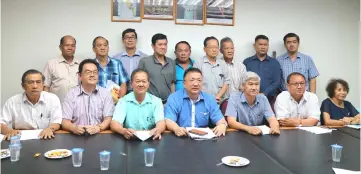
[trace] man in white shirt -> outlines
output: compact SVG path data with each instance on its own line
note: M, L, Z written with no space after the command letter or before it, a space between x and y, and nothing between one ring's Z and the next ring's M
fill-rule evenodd
M298 126L316 126L320 118L320 109L318 100L317 96L313 93L306 91L306 82L305 78L302 74L297 72L292 72L287 78L287 87L288 91L284 91L280 94L278 96L275 103L275 110L277 118L281 126L291 126L289 127Z
M39 135L40 139L54 138L54 131L59 130L62 119L61 105L58 97L54 94L43 91L44 85L44 81L45 77L37 70L32 69L25 72L22 77L22 86L25 92L14 96L7 100L3 107L2 112L0 119L1 133L5 135L4 139L9 140L11 136L14 136L19 134L21 130L44 129Z

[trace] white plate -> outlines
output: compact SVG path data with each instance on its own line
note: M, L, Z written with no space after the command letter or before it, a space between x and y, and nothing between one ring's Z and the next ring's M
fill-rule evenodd
M221 159L222 163L227 165L230 166L236 167L245 166L249 164L251 162L247 159L242 157L236 156L227 156L225 157L224 157ZM230 162L233 160L237 160L237 162L233 163Z
M1 149L1 159L10 157L10 150L8 149Z
M68 157L72 155L72 151L71 151L67 149L53 149L55 150L51 150L45 153L44 155L46 158L55 159L59 159ZM59 152L59 151L63 152L66 151L67 153L67 155L66 156L62 155L63 156L57 156L49 157L49 153L50 154L54 152Z

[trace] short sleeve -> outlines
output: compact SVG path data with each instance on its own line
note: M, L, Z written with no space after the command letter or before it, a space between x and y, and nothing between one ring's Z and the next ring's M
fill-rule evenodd
M278 118L289 118L291 116L291 112L289 106L287 102L287 95L285 95L285 92L287 91L285 91L283 92L277 96L276 101L274 107L277 119Z
M309 60L309 77L307 78L311 79L315 78L320 75L319 74L319 73L311 57Z
M114 102L110 93L104 89L105 93L104 91L105 98L104 99L104 104L103 117L111 117L113 116L114 108Z
M329 104L328 99L325 99L322 103L320 109L321 113L326 112L331 115L333 115L331 113L330 102Z
M144 64L145 59L147 59L147 57L140 59L139 63L138 64L138 68L143 70L146 71L147 71Z
M164 110L164 114L165 118L171 120L175 122L177 122L178 118L177 117L177 110L176 106L177 108L176 98L174 94L177 94L175 93L173 94L172 94L168 97Z
M229 99L228 102L225 114L227 116L233 117L237 118L238 117L236 108L237 106L236 99L237 95L236 94L232 94Z
M50 68L50 64L51 63L47 62L46 66L45 66L43 74L45 78L44 84L46 87L50 87L51 85L52 79Z
M155 107L155 111L154 109L153 115L155 122L156 123L160 121L164 120L164 109L163 104L161 100L162 99L157 98L157 99L158 100L154 101Z
M119 71L120 74L119 79L120 77L119 82L122 83L120 84L125 83L129 81L127 72L126 72L125 68L124 68L122 63L120 62L122 61L118 61L119 63L119 69L120 73Z
M124 122L126 118L126 102L124 98L122 98L117 104L115 108L115 109L112 120L114 120L123 125L124 125Z
M0 117L0 124L4 124L8 126L8 125L12 125L12 120L11 109L12 105L11 107L12 103L11 105L12 102L8 100L4 105L2 109L2 115Z
M227 66L225 62L223 67L224 79L224 84L230 84L230 80L231 82L229 72Z
M354 117L359 114L359 110L358 112L357 110L350 102L346 101L344 102L346 103L348 108L350 112L350 116L353 117Z
M223 114L222 114L220 109L216 101L213 97L209 97L210 106L211 110L210 115L211 113L210 117L212 124L216 125L217 122L224 118Z
M64 99L63 103L62 104L62 115L63 119L70 120L72 120L74 109L74 97L72 91L68 93Z
M261 95L263 103L265 104L263 104L264 108L264 116L267 120L270 116L271 117L275 115L273 111L272 110L271 106L266 96L262 95Z
M310 102L310 104L308 104L309 110L309 117L314 118L318 120L320 120L320 113L321 115L319 104L318 98L315 94L311 93L309 93L310 95L309 99L310 98L308 102Z
M55 95L53 95L52 98L52 107L51 114L52 112L50 123L54 123L61 124L62 120L62 115L61 104L59 98Z

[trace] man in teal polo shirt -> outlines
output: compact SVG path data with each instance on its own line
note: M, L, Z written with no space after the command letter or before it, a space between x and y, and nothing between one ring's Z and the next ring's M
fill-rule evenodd
M176 70L176 74L175 89L177 91L184 88L183 83L183 77L184 73L187 69L192 67L194 62L190 57L191 52L191 48L190 44L186 41L181 41L176 44L174 52L177 58L175 59L176 67L175 65Z
M147 72L141 69L137 69L132 72L131 77L131 84L133 91L125 96L120 100L116 106L115 111L113 115L113 119L111 123L111 130L118 133L123 135L127 140L133 137L136 130L151 130L150 134L153 135L153 139L161 138L161 134L165 129L165 123L164 118L163 105L161 99L147 92L149 85L149 76Z

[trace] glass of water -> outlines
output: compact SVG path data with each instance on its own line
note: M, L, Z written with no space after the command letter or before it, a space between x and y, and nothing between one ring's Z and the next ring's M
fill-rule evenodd
M332 160L335 162L340 162L342 151L343 146L337 144L333 144L332 146L331 144L332 150Z
M9 145L11 160L11 162L19 161L20 156L20 152L21 146L20 144L11 144Z
M72 151L72 158L73 166L76 167L80 167L82 164L82 158L84 149L80 148L73 148Z
M111 152L107 151L101 151L103 152L99 152L100 162L100 170L108 170L109 168L110 156Z
M156 150L153 148L146 148L145 150L144 148L144 152L145 166L148 167L152 167L154 162L154 158L155 152Z

